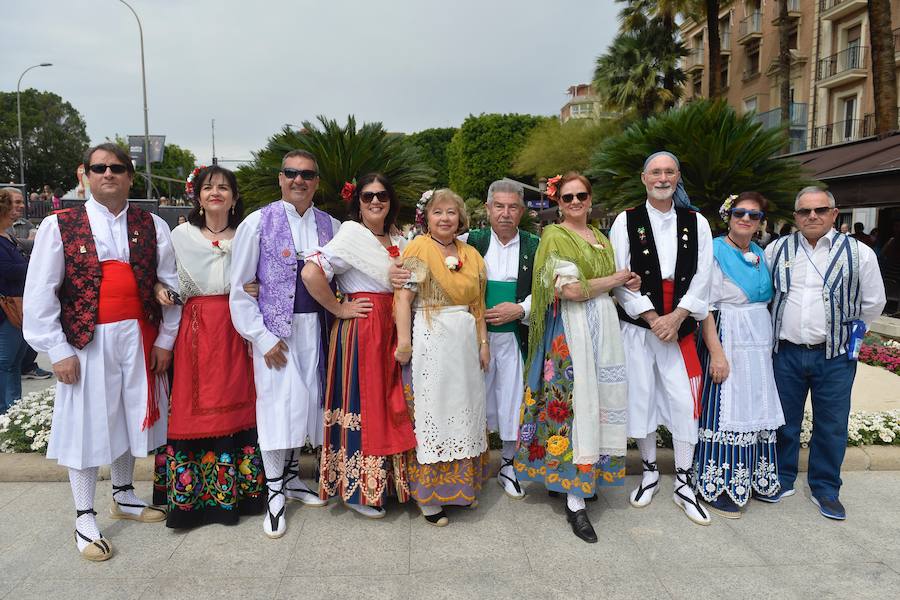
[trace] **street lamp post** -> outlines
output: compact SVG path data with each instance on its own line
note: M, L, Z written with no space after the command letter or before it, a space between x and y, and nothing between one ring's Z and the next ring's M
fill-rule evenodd
M118 0L129 9L136 18L139 29L141 57L141 63L143 94L144 124L144 157L145 163L147 199L152 199L151 191L152 187L151 178L151 164L149 152L149 133L148 118L147 91L145 70L144 49L142 25L137 13L128 3L123 0Z
M20 184L24 185L25 181L24 177L24 162L23 141L23 137L21 119L20 90L20 86L22 79L26 73L32 69L40 67L48 67L52 66L52 63L41 63L27 68L20 76L17 85L17 110L18 132L20 167ZM27 203L28 194L27 190L22 191Z

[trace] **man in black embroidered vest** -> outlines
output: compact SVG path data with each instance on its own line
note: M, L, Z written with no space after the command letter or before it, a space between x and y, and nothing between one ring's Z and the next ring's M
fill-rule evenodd
M101 536L94 518L94 496L99 465L110 464L114 499L109 511L113 518L151 522L164 521L165 511L148 506L133 493L132 482L135 456L145 456L166 441L167 387L162 379L170 363L180 315L180 307L160 308L153 298L153 287L158 281L174 289L178 284L169 226L160 218L128 204L128 195L135 169L127 153L114 144L106 143L88 150L84 158L93 194L82 207L65 210L46 218L38 231L26 281L23 333L34 349L48 353L58 380L47 456L68 467L76 511L75 543L84 558L94 561L107 560L112 552L109 542Z
M514 498L522 498L525 494L516 477L512 462L515 453L521 406L524 393L524 378L523 363L528 341L527 321L530 314L532 271L535 253L540 240L538 236L518 228L525 209L523 187L516 182L507 180L497 180L490 185L487 195L487 212L491 228L473 230L459 237L476 248L486 261L488 280L486 290L486 318L492 362L485 376L487 419L489 430L498 432L503 443L501 467L497 477L506 494Z
M801 426L807 395L811 392L813 425L809 456L808 477L812 500L827 519L843 520L847 516L839 497L841 484L840 469L846 450L851 391L855 375L858 346L868 325L880 315L886 301L883 282L874 252L866 245L832 228L838 213L833 194L820 188L808 187L800 191L795 200L794 215L799 231L780 238L766 248L766 259L773 276L774 295L771 307L774 328L775 352L773 359L774 375L786 422L777 432L777 449L781 489L776 497L756 497L769 503L794 494L798 466Z
M697 324L708 314L708 294L712 264L712 239L707 219L689 208L689 201L680 184L680 166L675 156L667 152L657 152L646 159L641 177L647 191L647 203L617 215L609 236L615 252L617 269L628 268L641 276L641 292L633 292L623 287L614 290L619 307L625 353L628 388L628 436L636 439L642 456L644 469L641 484L629 496L634 507L646 507L658 489L659 476L656 461L656 430L661 423L672 433L675 455L676 477L673 499L692 521L704 525L709 524L709 516L697 500L693 490L692 472L694 448L698 433L699 400L702 374L693 337Z

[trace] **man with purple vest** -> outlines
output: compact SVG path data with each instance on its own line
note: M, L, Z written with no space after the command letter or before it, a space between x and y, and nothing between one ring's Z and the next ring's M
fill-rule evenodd
M36 350L48 353L58 380L47 456L68 467L76 511L74 539L83 558L100 562L112 556L111 544L100 534L94 516L94 496L99 465L110 464L113 491L110 517L155 523L166 519L165 510L147 505L134 494L132 483L135 456L144 456L166 442L167 388L162 378L170 365L181 307L160 307L152 295L157 281L171 288L177 287L175 257L168 225L159 217L127 203L135 169L128 154L115 144L105 143L88 150L83 160L91 186L91 196L83 206L60 211L46 218L39 228L29 267L24 294L24 337Z
M317 448L323 440L323 408L325 349L327 330L327 313L309 294L300 277L304 255L328 243L341 223L311 204L319 182L316 158L309 152L295 149L284 156L279 176L282 198L249 215L238 228L233 241L230 301L232 318L236 330L253 344L254 379L257 392L257 425L268 489L268 508L263 531L271 538L281 537L286 531L284 508L286 496L311 506L322 506L326 503L300 479L295 454L306 442ZM242 286L255 280L259 283L258 299L249 295Z

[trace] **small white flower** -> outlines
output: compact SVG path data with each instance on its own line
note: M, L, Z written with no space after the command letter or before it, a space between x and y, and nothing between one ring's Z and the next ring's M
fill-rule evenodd
M459 269L459 261L457 257L449 256L445 258L444 262L448 269L452 271L455 271Z

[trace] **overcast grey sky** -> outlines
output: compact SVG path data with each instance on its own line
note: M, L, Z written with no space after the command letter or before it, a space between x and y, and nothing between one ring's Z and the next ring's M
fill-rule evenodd
M147 76L150 134L165 134L168 142L187 147L205 164L211 157L210 119L216 118L216 155L228 159L247 158L286 122L296 124L321 114L343 121L349 113L361 121L381 121L388 130L409 133L432 127L457 126L470 114L505 112L557 115L569 85L591 81L595 57L604 51L616 33L618 5L612 0L333 0L327 1L129 0L143 22ZM134 16L118 0L0 0L0 90L13 91L24 68L44 61L55 66L29 71L21 87L56 92L83 114L93 143L117 134L143 134L143 123L138 32Z

